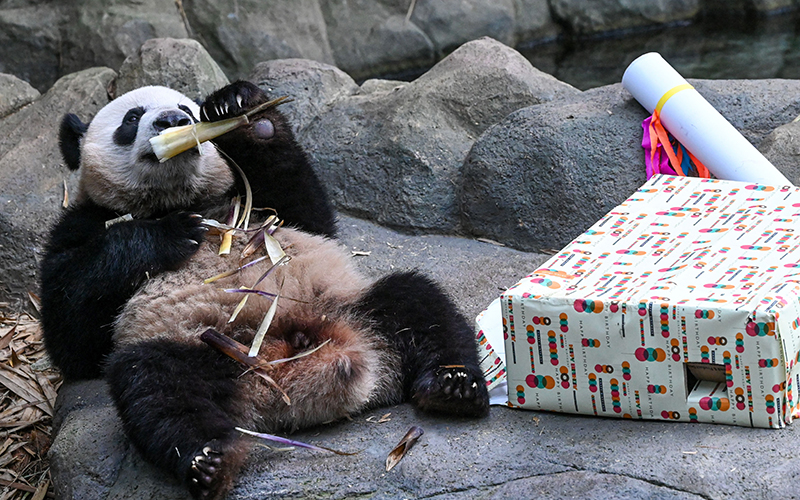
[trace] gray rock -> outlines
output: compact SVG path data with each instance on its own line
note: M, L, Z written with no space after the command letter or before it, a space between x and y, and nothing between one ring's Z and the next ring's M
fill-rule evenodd
M417 25L431 40L438 54L446 54L466 41L486 36L493 38L507 45L513 45L514 41L515 6L513 0L497 0L490 2L479 0L463 0L444 2L437 0L417 0L410 21Z
M722 13L735 13L743 11L766 13L782 10L787 10L797 6L793 0L705 0L704 10L718 11Z
M113 68L119 68L125 58L135 54L146 40L158 37L187 38L188 32L173 0L83 0L74 3L60 23L62 45L60 54L64 61L61 71L68 73L94 66L103 65Z
M304 58L332 64L334 60L328 38L327 29L318 0L301 0L289 2L266 2L255 0L191 0L183 3L194 34L200 40L231 78L241 77L249 73L258 62L275 59Z
M43 6L34 4L21 3L6 7L0 4L0 72L13 74L29 83L42 93L60 77L60 59L59 54L61 39L59 27L68 7L52 5Z
M40 93L26 82L12 75L0 73L0 119L4 118L40 97Z
M296 133L305 128L338 99L356 94L360 89L349 75L334 66L306 59L283 59L258 63L247 79L255 83L274 97L286 95L294 100L281 106L281 110L290 120Z
M74 111L87 122L108 100L108 89L116 74L109 68L94 68L63 77L41 98L0 121L0 176L2 180L0 192L0 277L0 300L27 303L27 291L37 291L37 263L44 237L55 218L59 215L64 194L63 185L65 181L74 195L77 184L77 176L61 166L61 158L57 143L58 128L63 114Z
M553 18L568 25L572 32L582 35L654 25L683 20L691 20L699 11L701 3L697 0L665 0L657 2L633 2L625 0L550 0Z
M0 72L12 73L27 81L41 92L46 91L59 77L72 72L96 66L118 67L127 56L135 52L146 39L157 37L187 37L188 33L173 0L142 0L134 2L130 0L84 0L60 4L35 0L6 3L0 6Z
M460 194L464 230L475 236L486 237L522 249L559 249L588 228L598 219L633 193L645 181L641 121L648 115L620 84L589 90L565 102L548 103L520 110L489 130L476 142L464 164ZM770 80L766 81L692 81L698 91L752 143L757 145L773 129L800 114L800 81Z
M140 455L132 449L126 437L105 383L99 380L63 384L56 403L55 439L49 452L50 470L57 498L67 498L79 500L110 499L143 499L186 500L190 497L178 481L158 470L141 459Z
M533 42L535 41L540 43L553 40L561 33L561 29L555 22L552 17L548 0L514 0L515 22L514 28L515 38L517 43Z
M764 139L759 146L759 151L795 185L800 185L800 122L791 122L777 128Z
M332 48L335 65L357 79L385 73L399 73L404 70L430 67L436 60L436 48L430 38L413 22L406 22L406 15L410 4L404 0L324 0L321 4L327 27L330 44Z
M451 232L457 229L459 220L454 188L459 184L460 166L473 141L488 127L518 108L576 93L575 89L538 71L515 51L493 40L484 38L464 45L412 83L394 86L389 90L375 91L376 85L368 86L369 92L340 99L322 111L299 135L299 139L318 164L318 172L336 204L341 210L391 226L413 231Z
M199 42L189 39L167 39L152 39L145 42L137 52L126 59L119 71L119 76L116 83L116 94L120 95L131 90L147 85L163 85L183 93L193 99L202 99L211 92L227 84L228 80L224 73Z

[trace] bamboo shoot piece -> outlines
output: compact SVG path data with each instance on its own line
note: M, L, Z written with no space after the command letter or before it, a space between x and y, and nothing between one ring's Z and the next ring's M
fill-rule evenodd
M153 151L162 163L169 159L202 143L220 136L250 122L249 118L254 114L288 101L288 96L282 96L262 104L240 116L214 122L201 122L183 126L168 128L150 140Z

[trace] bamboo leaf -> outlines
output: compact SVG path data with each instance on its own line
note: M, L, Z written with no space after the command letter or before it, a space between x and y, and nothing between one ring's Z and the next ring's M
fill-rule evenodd
M388 454L386 462L386 470L387 472L394 468L410 450L418 440L424 433L423 429L417 426L412 426L396 447Z
M256 432L244 429L239 427L235 427L236 430L244 434L282 444L318 451L326 451L341 455L349 456L357 454L359 452L353 452L351 453L338 451L330 448L308 444L298 441L274 435Z
M253 357L257 356L262 344L267 331L275 315L280 295L280 289L278 293L274 298L270 307L264 317L257 331L250 348L248 356Z

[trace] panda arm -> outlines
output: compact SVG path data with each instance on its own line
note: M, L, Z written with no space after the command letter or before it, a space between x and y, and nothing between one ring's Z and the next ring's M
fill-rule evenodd
M112 345L111 339L114 319L126 302L147 278L165 270L176 268L197 250L205 232L196 218L186 213L176 213L158 220L137 220L117 223L106 228L106 221L117 217L114 212L86 203L67 212L52 230L41 268L42 321L46 344L51 357L68 379L92 378L99 376L104 357L110 352Z
M315 173L307 155L295 138L290 125L284 116L273 107L255 115L250 124L217 138L214 142L223 155L238 165L247 177L253 191L253 206L260 208L273 208L286 223L306 231L331 237L335 236L335 214L324 188ZM237 81L209 95L201 106L200 117L202 121L214 121L238 115L268 100L268 95L257 86L249 82Z

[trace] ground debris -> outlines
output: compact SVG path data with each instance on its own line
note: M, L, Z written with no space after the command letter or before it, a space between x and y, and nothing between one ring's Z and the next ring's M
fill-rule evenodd
M24 313L14 314L0 308L0 498L7 500L54 498L54 490L50 482L49 462L46 456L52 441L52 418L57 390L61 383L61 375L47 363L41 331L38 321ZM42 370L40 366L49 367Z

